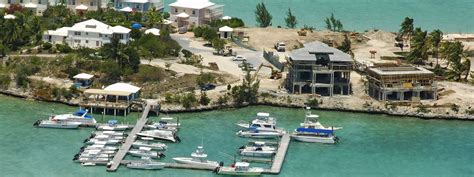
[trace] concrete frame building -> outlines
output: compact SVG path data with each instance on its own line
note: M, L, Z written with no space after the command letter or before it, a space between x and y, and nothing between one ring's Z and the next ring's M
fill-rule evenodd
M219 5L211 2L208 0L178 0L175 2L170 4L170 20L178 27L188 27L192 25L196 26L206 24L215 19L220 19L223 15L223 5Z
M368 81L367 88L367 94L371 97L377 100L383 101L406 102L410 102L424 100L436 100L437 96L437 84L435 80L435 74L427 69L421 67L405 66L400 66L398 67L391 67L369 68L367 76Z
M305 93L318 94L322 96L345 95L351 94L350 72L353 70L353 61L350 55L329 46L319 41L304 44L304 48L297 49L292 51L287 58L289 70L286 86L290 93L305 94Z

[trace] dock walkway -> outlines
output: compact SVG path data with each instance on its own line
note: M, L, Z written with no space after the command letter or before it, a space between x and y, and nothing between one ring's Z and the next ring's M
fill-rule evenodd
M133 129L132 130L129 134L126 140L122 145L121 147L117 153L114 157L111 165L107 167L107 171L111 172L115 172L117 170L121 163L124 158L131 147L136 138L136 134L140 132L142 130L148 119L148 114L151 109L152 105L151 103L145 103L145 108L142 113L141 117L137 122Z
M278 150L274 158L272 165L270 169L264 169L266 170L262 173L271 174L279 174L285 158L290 141L290 135L288 134L284 134L281 139L278 149Z

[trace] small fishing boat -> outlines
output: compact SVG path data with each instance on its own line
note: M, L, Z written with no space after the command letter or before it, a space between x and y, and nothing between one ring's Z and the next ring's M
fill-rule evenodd
M86 141L90 139L106 140L122 140L126 138L124 136L108 135L93 135L95 134L91 135L88 139L87 137Z
M286 132L284 130L280 131L269 132L267 131L260 131L256 129L250 128L252 129L246 130L240 130L235 134L241 137L254 138L274 138L283 136Z
M98 135L102 135L117 136L127 136L127 134L121 131L96 131L92 134L96 136Z
M152 161L150 157L142 157L142 160L140 161L133 161L125 165L129 168L135 169L139 169L152 170L163 169L165 165L165 163Z
M147 147L141 147L137 149L132 149L128 151L129 154L133 156L140 157L160 158L164 157L166 156L162 153L156 151L152 151L152 149Z
M307 111L304 122L300 124L302 126L297 128L293 131L291 137L294 139L298 141L307 142L316 142L328 144L333 144L338 142L339 138L335 136L335 135L334 131L342 128L340 127L325 127L320 123L318 119L318 115L311 114L310 109L311 108L307 108L308 111Z
M136 134L139 136L148 137L149 137L161 140L164 140L174 142L178 142L180 141L179 137L176 136L174 132L165 130L146 130Z
M207 160L207 155L204 151L203 146L198 146L196 151L191 153L191 157L176 157L172 159L178 163L187 164L197 165L199 166L214 167L218 167L219 165L219 163L215 161L211 161Z
M174 121L174 118L168 117L162 117L158 123L153 123L145 126L146 128L151 129L166 130L170 131L177 132L180 125L179 120L179 119L176 121Z
M243 162L236 162L236 163L232 165L229 167L221 166L223 167L218 167L213 171L216 173L222 175L226 175L245 176L256 176L261 175L261 174L264 170L263 168L255 167L249 167L249 163Z
M77 129L81 124L80 122L76 122L60 120L39 120L32 125L43 128L51 128L68 129Z
M252 144L254 145L248 146L243 146L239 148L239 151L240 155L244 156L263 157L268 157L272 156L276 153L276 149L277 148L268 146L263 142L256 142Z
M85 162L80 164L83 166L94 166L97 164L93 162Z
M112 159L106 158L98 158L94 157L90 158L83 157L85 158L74 157L73 161L75 162L86 163L91 163L89 162L96 163L106 163L110 161Z
M142 140L137 140L134 142L132 144L133 147L148 147L155 150L165 150L167 149L167 145L163 143L157 142L149 142L153 140L153 138L143 137L142 136Z
M129 126L127 125L118 125L118 121L116 120L109 120L106 125L100 125L96 127L97 130L110 131L123 131L129 128Z
M89 140L84 143L91 145L92 144L98 144L111 145L115 145L123 142L121 141L123 140L108 139L110 140L102 140L93 138Z
M118 149L118 147L114 146L106 146L106 144L92 144L94 145L84 146L79 149L86 151L84 150L100 150L113 151L117 151Z

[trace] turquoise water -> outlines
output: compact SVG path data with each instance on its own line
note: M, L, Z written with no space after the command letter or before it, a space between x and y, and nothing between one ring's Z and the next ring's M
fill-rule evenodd
M400 24L404 18L408 16L415 19L415 27L419 26L426 30L439 29L446 32L474 32L474 2L471 0L210 0L213 2L225 5L224 9L225 15L235 16L243 19L247 26L256 26L254 11L257 3L264 2L268 10L273 16L273 26L284 26L287 9L291 8L299 23L299 28L305 24L321 29L325 27L324 19L332 13L343 22L345 29L350 30L362 31L375 28L392 31L398 31ZM176 0L165 0L166 5Z
M434 120L423 120L412 118L396 118L391 116L320 111L313 111L320 115L323 124L345 127L337 133L342 139L338 145L328 145L291 142L287 156L280 176L417 176L474 176L474 122ZM132 170L122 167L115 173L106 172L104 166L90 167L82 167L79 163L72 163L72 157L82 145L82 141L89 136L92 129L66 130L33 128L32 124L35 120L48 116L53 107L58 113L72 111L76 108L57 104L26 101L10 97L0 96L0 136L1 140L0 151L0 177L19 176L24 177L37 176L60 177L73 176L218 176L206 171L166 169L159 171L148 171ZM236 137L234 133L239 129L233 124L242 118L247 120L260 111L266 111L278 118L280 126L289 129L294 129L302 120L304 113L301 109L289 109L260 106L239 109L170 115L181 119L183 127L179 133L183 143L170 144L164 161L168 161L175 156L188 156L202 140L210 158L229 164L233 160L219 153L233 154L239 146L245 143L246 139ZM139 116L133 113L127 120L131 122ZM104 117L105 121L112 117Z

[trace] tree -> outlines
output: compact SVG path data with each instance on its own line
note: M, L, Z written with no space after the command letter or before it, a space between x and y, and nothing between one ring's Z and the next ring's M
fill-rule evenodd
M343 52L348 54L352 56L353 57L354 57L354 53L352 51L351 46L351 42L348 36L349 35L345 35L344 41L342 43L338 48L339 50L343 51Z
M333 13L331 13L331 16L326 18L325 20L326 26L327 29L334 32L339 32L343 31L343 26L342 22L338 19L335 18Z
M207 95L206 92L202 92L200 96L200 100L199 101L201 105L208 105L210 103L210 99Z
M427 52L429 47L426 42L427 35L427 31L422 31L421 28L416 28L413 34L413 37L410 42L411 46L411 50L407 57L407 58L410 63L417 64L424 64L424 63L428 58L428 52Z
M226 41L222 39L217 39L217 38L213 40L212 43L213 48L217 51L219 51L223 50L227 42Z
M196 82L199 87L202 88L207 84L210 83L214 83L216 81L216 77L211 73L207 73L201 72L199 76L196 78Z
M257 4L255 12L256 17L256 21L257 21L259 27L267 27L272 25L271 20L272 20L272 16L268 11L266 8L264 2Z
M287 13L287 17L285 19L286 25L288 28L292 28L292 29L296 27L297 23L296 17L292 14L291 9L289 8Z
M181 99L182 106L187 109L191 108L192 107L196 106L197 102L197 101L196 97L194 93L190 92L190 93L185 94Z
M430 46L431 51L432 49L433 54L436 58L436 65L438 65L438 55L440 44L442 39L443 33L441 30L437 29L429 33L428 38L428 43Z
M35 17L32 17L29 23L29 30L31 33L32 38L35 44L39 44L41 42L43 35L43 33L41 28L41 24L40 20L38 16L33 16Z
M414 31L414 20L412 18L406 17L405 17L404 21L401 23L401 27L399 31L399 37L408 37L408 41L411 41L411 37Z
M462 43L460 42L445 42L441 45L440 50L440 54L441 58L447 60L448 65L450 70L449 70L447 74L447 78L454 81L467 80L470 70L470 61L466 56L463 51L464 47ZM462 78L463 74L466 77Z
M158 26L156 25L161 25L163 22L163 17L162 13L158 11L158 9L154 6L152 6L145 14L146 23L149 28Z
M238 104L236 105L240 105L246 102L247 102L251 104L255 103L259 100L257 98L260 80L255 80L248 69L245 69L247 72L241 85L236 86L232 87L231 95L232 95L234 103Z

